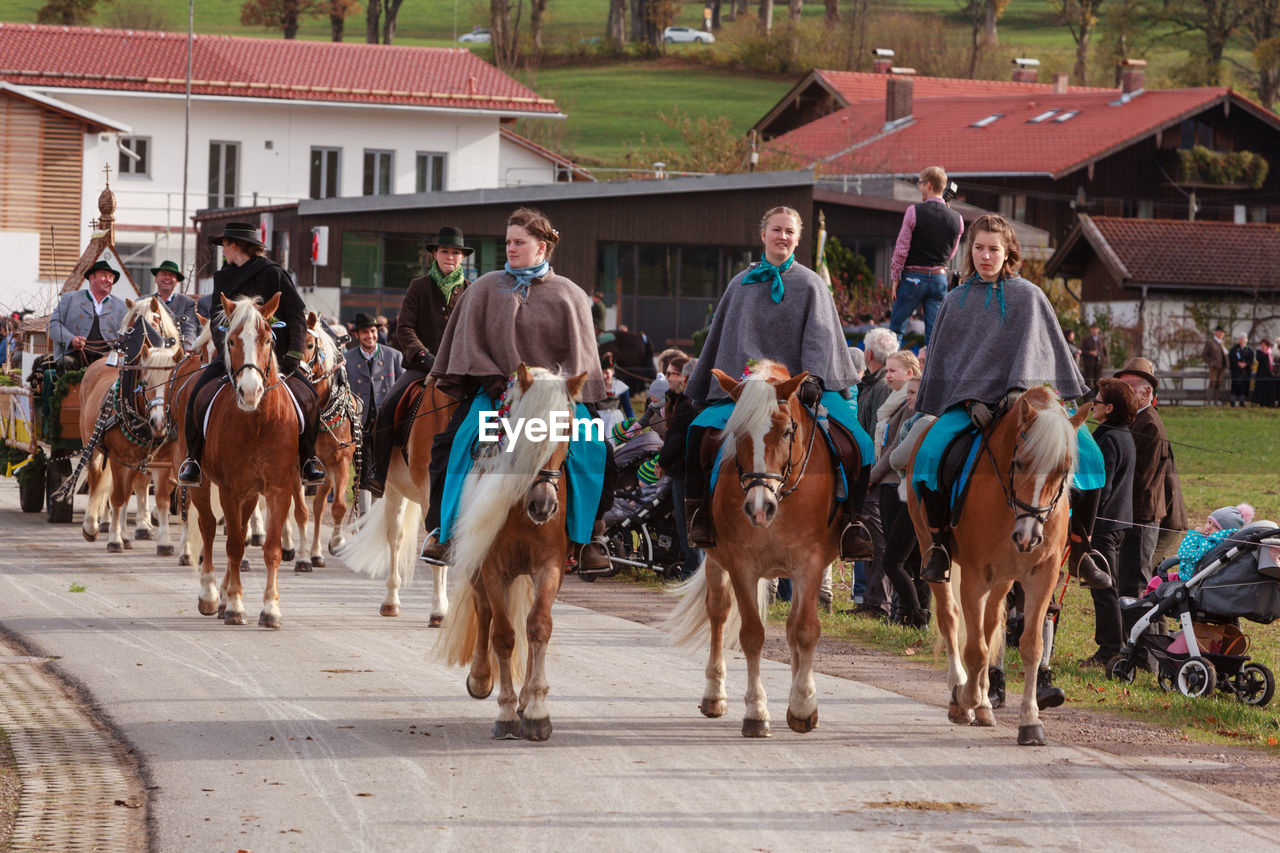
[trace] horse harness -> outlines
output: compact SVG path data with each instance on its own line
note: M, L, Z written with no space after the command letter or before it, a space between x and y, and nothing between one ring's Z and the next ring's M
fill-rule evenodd
M1047 505L1037 506L1026 503L1017 497L1013 484L1013 480L1017 457L1018 445L1026 435L1025 431L1019 429L1010 459L1007 481L1002 477L986 434L981 435L979 439L996 475L997 480L1006 498L1007 506L1015 511L1015 524L1025 518L1032 518L1042 525L1047 524L1048 518L1064 493L1069 474L1065 475L1060 479L1058 488L1053 498Z
M786 463L781 473L765 472L744 472L739 459L735 453L735 463L741 488L745 493L758 486L767 489L779 502L797 489L807 469L816 436L820 428L817 423L816 416L800 466L799 471L790 487L786 486L794 467L794 440L799 427L796 420L788 410L789 426L783 434L788 442L788 454Z

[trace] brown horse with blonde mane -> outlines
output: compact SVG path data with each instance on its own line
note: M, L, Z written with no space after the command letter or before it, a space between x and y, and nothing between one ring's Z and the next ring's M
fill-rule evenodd
M1017 740L1020 745L1042 745L1046 743L1036 698L1036 668L1043 652L1043 632L1029 627L1043 625L1067 546L1069 513L1067 496L1077 460L1076 430L1088 415L1087 407L1070 416L1052 388L1043 385L1026 391L986 432L960 514L954 520L951 581L931 584L937 601L938 626L948 653L949 719L956 724L995 726L995 719L988 695L990 655L1002 649L1006 596L1015 581L1021 584L1025 598L1025 623L1029 629L1023 631L1019 649L1026 671ZM924 508L914 497L907 504L923 553L932 543ZM961 616L965 639L963 654L958 646Z
M245 615L240 575L247 524L261 493L267 500L266 539L262 550L268 573L258 625L278 629L282 623L278 602L278 570L282 555L281 530L292 499L301 480L297 460L300 413L278 370L273 348L273 332L267 318L273 316L280 302L278 293L263 305L256 299L221 300L227 323L224 354L228 380L216 384L216 394L208 405L204 484L190 490L203 543L198 606L201 615L221 614L227 624L245 624ZM215 584L213 550L217 522L211 502L215 488L226 524L226 571L220 588Z
M770 717L759 667L764 638L764 584L770 578L790 577L794 591L786 630L792 665L792 680L787 713L788 726L796 732L810 732L818 723L816 690L812 672L813 652L820 634L818 599L824 568L838 557L842 526L835 511L836 482L833 457L812 415L794 395L808 372L791 377L782 365L763 360L741 382L716 369L712 373L736 403L722 434L723 452L712 504L719 533L716 545L707 549L703 567L678 590L685 597L665 623L679 644L707 643L709 627L710 653L700 710L707 717L719 717L727 712L724 651L727 633L739 624L738 637L747 662L747 688L742 735L763 738L771 734Z
M465 687L473 698L482 699L491 694L496 667L499 683L499 714L492 731L493 738L547 740L553 731L547 704L546 652L552 630L551 609L563 577L569 547L566 492L563 470L570 443L548 429L541 440L526 435L503 451L477 459L464 484L461 507L450 543L460 589L436 648L447 664L470 667ZM510 407L510 422L554 423L553 413L567 413L571 419L586 373L565 380L547 370L520 365L503 399ZM515 688L527 671L517 704ZM527 644L527 668L520 659L523 645Z

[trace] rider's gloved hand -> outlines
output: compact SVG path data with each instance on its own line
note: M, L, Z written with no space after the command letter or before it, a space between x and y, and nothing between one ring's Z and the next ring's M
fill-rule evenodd
M1008 411L1018 400L1024 392L1024 389L1009 389L1001 399L998 407L998 411L1003 412Z
M292 375L298 368L301 362L298 357L291 353L280 359L280 371L281 375L286 376Z
M994 417L994 414L990 406L983 402L979 401L971 401L965 404L967 412L974 426L981 430L985 430L990 424Z
M809 408L814 407L820 400L824 390L823 385L820 379L810 374L801 384L797 390L797 394L798 398L803 405Z

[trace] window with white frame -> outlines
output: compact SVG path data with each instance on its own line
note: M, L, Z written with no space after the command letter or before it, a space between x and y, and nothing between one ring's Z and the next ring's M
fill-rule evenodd
M314 199L338 197L339 191L340 157L341 149L329 147L312 147L310 162L310 197Z
M118 171L120 175L148 176L150 160L150 137L121 137L119 141L119 166Z
M363 195L388 195L392 194L393 152L384 150L373 150L365 149L364 154L363 181Z
M208 184L208 207L213 208L229 208L237 205L239 158L240 143L236 142L218 141L211 141L209 149Z
M418 152L416 156L416 169L415 192L422 193L443 191L445 187L445 174L446 154L436 152Z

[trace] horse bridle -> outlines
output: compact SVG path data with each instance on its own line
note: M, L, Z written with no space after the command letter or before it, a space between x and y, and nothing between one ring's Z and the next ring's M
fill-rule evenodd
M1058 488L1052 500L1046 506L1037 506L1026 503L1016 496L1013 481L1019 443L1026 433L1019 428L1010 460L1007 484L1001 477L999 469L986 435L981 437L984 449L1006 498L1007 505L1015 511L1015 524L1025 518L1032 518L1042 525L1047 524L1049 516L1062 496L1070 473L1064 474L1060 480Z
M781 473L765 472L744 472L735 453L735 463L741 488L745 493L756 487L763 487L771 493L776 501L780 501L795 491L804 475L810 458L815 438L819 428L815 420L798 473L793 484L789 488L785 485L790 478L794 465L793 453L795 436L798 430L798 422L790 413L789 400L779 403L779 408L788 405L789 426L784 434L788 442L787 461Z
M233 386L238 384L240 375L250 368L258 374L264 387L264 394L284 382L284 376L277 370L278 382L268 385L266 372L255 362L248 360L238 368L233 371L228 359L226 375ZM274 344L270 350L269 365L275 361ZM274 329L268 322L268 326L273 344L276 338Z
M538 474L531 485L531 489L543 484L547 484L556 487L559 480L563 477L564 473L563 467L556 469L539 469Z

